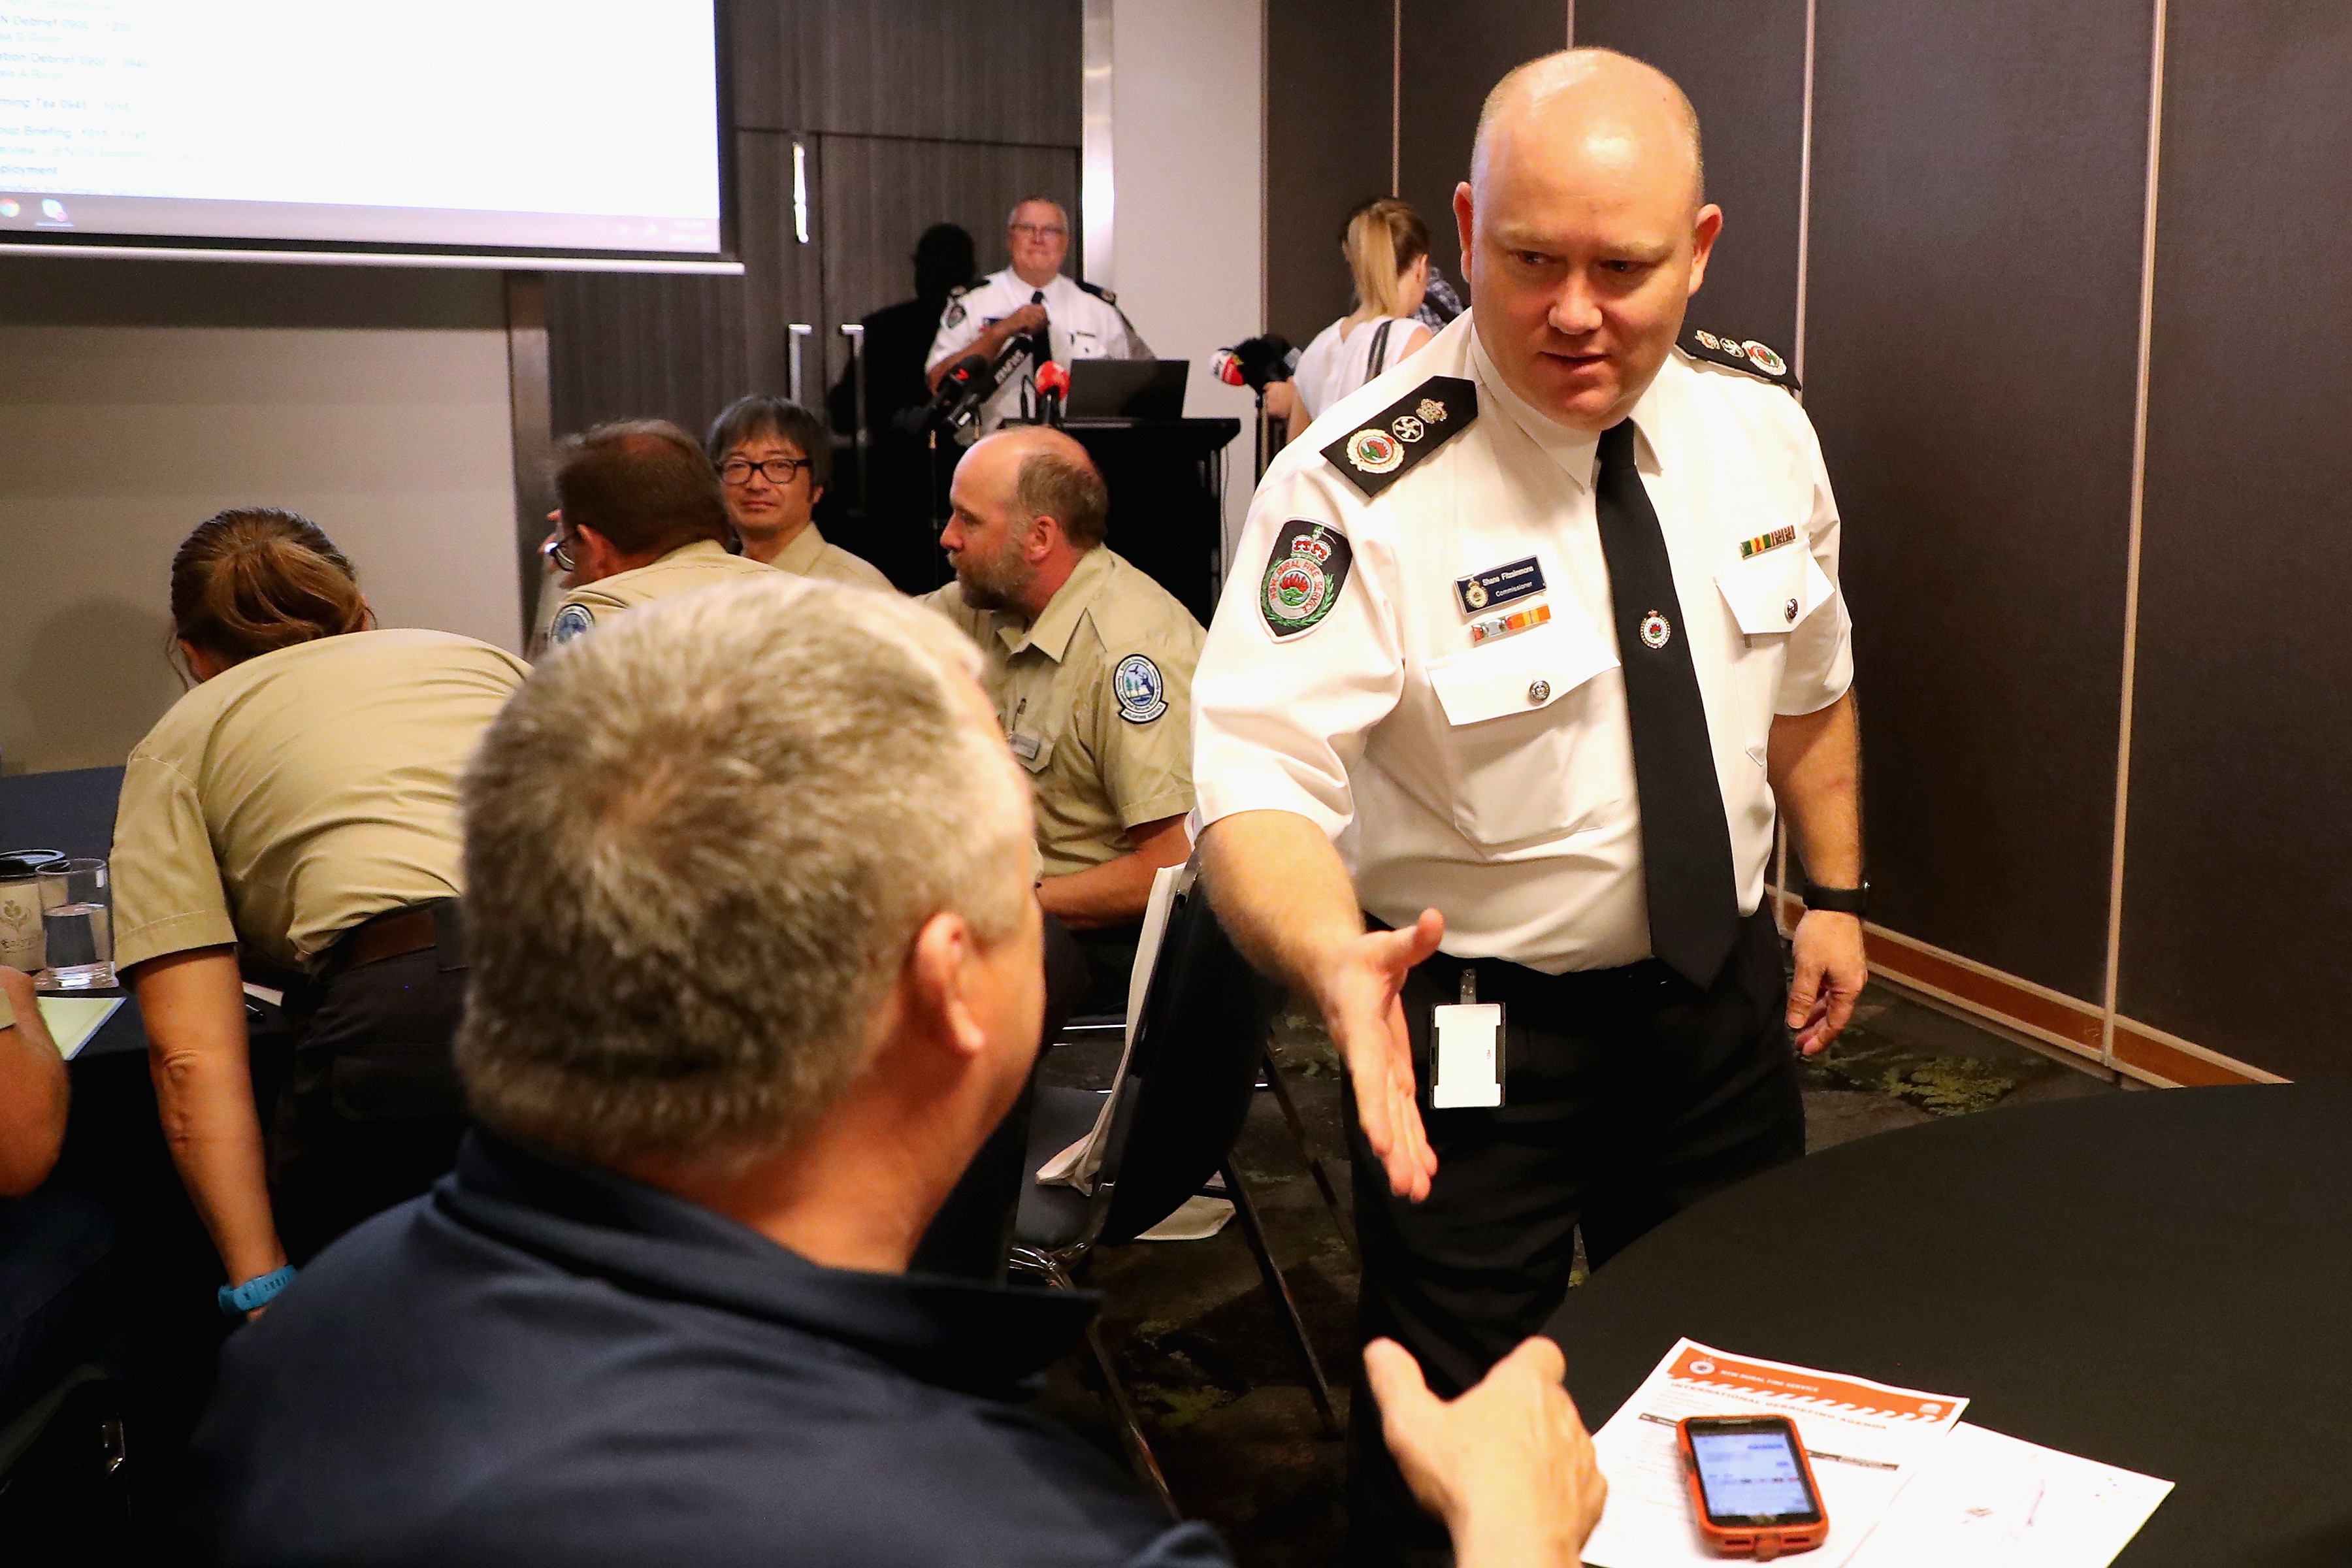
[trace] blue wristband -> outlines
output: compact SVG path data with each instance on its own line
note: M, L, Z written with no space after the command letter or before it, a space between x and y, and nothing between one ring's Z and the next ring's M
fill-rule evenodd
M219 1289L216 1299L221 1311L227 1317L237 1318L271 1301L296 1276L296 1268L288 1265L234 1287L225 1286Z

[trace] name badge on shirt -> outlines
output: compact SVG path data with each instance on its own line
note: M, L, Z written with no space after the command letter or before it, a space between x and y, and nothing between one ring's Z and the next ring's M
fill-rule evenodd
M1039 752L1041 742L1035 735L1015 733L1009 737L1009 744L1013 752L1024 761L1034 761Z
M1474 615L1546 590L1546 582L1538 558L1530 557L1456 579L1454 585L1464 615Z

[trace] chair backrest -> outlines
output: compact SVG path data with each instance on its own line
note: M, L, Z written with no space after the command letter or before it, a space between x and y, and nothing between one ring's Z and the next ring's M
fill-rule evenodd
M1280 991L1255 971L1228 938L1211 906L1204 881L1199 879L1173 903L1117 1100L1087 1226L1087 1241L1127 1242L1175 1212L1224 1163L1241 1131L1252 1101Z
M70 857L110 858L118 800L125 770L117 766L8 776L0 780L0 850L37 847L53 849Z

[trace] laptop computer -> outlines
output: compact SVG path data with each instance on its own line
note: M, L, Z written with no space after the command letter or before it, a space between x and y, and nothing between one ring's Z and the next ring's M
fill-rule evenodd
M1190 363L1184 360L1125 359L1081 359L1068 365L1071 384L1064 416L1068 419L1173 419L1181 418Z

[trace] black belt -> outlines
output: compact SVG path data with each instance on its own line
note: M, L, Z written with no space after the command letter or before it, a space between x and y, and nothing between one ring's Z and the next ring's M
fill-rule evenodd
M439 949L443 970L464 969L461 900L442 899L407 906L380 914L350 930L332 945L320 972L323 979L351 969L430 949Z

